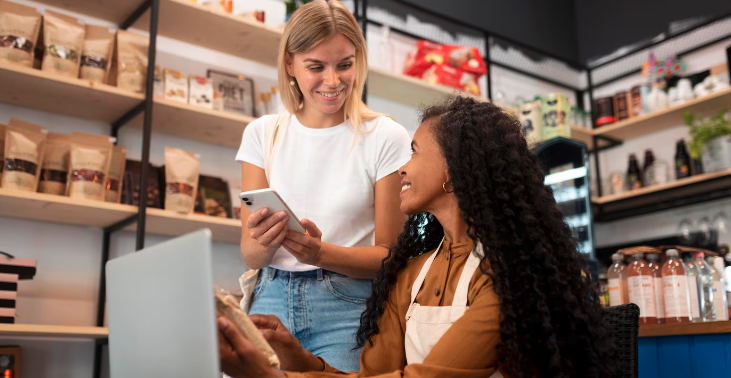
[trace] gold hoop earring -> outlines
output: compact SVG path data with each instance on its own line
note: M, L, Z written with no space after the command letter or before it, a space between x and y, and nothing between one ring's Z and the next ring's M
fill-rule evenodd
M450 191L446 189L446 185L448 182L449 181L445 181L443 184L443 189L445 192L446 193L453 193L453 190Z

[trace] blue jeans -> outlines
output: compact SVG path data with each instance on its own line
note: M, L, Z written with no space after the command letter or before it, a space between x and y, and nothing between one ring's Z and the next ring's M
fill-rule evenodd
M372 280L356 279L332 272L319 270L304 272L289 272L267 267L263 269L252 298L250 314L271 314L277 316L288 329L301 343L303 347L315 355L321 357L331 366L342 371L359 371L360 349L352 350L356 346L355 334L360 324L360 317L365 308L365 302L371 296Z

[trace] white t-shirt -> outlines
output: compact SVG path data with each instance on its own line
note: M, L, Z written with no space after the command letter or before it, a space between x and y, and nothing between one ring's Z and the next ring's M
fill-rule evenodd
M348 124L344 123L331 128L317 129L305 127L293 114L272 166L270 187L276 190L300 220L305 218L313 221L322 232L322 241L345 247L373 246L375 242L375 182L396 171L410 159L410 138L404 127L387 117L379 117L365 123L361 130L375 130L370 133L361 133L353 147L354 133ZM236 160L246 162L264 169L263 153L265 142L265 131L275 115L268 115L255 120L246 127ZM270 267L287 271L305 271L317 269L317 267L301 263L284 248L280 248L275 254Z

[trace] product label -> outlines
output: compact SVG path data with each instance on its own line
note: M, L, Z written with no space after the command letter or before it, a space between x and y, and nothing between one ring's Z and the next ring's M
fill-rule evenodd
M662 288L663 282L661 277L654 277L654 286L656 306L656 311L657 317L661 318L665 318L665 313L663 297L663 290Z
M622 304L621 282L619 278L618 278L608 280L609 302L609 306L617 306Z
M724 285L722 281L714 281L713 288L713 303L715 311L716 319L717 321L728 320L728 309L724 302L725 296Z
M666 318L689 317L688 287L688 279L686 276L676 275L662 277L662 287L665 315Z
M696 277L690 276L687 278L688 284L688 289L690 305L691 315L693 319L700 318L700 309L698 287L698 283Z
M654 277L650 276L636 276L628 278L629 294L631 303L635 303L640 309L640 317L657 317L654 284Z

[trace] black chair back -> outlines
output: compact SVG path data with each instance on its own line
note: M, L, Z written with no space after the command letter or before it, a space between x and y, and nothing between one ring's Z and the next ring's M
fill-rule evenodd
M638 371L638 352L639 322L640 308L636 305L631 303L624 305L609 307L604 309L604 317L609 324L609 331L615 345L612 353L611 360L614 364L617 373L616 377L629 378L637 378L639 374Z

